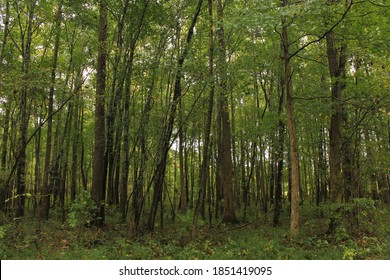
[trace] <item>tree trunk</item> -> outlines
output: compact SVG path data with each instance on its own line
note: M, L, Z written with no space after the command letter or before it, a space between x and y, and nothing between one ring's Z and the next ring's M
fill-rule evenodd
M133 65L136 48L142 29L144 20L148 6L149 0L144 3L140 20L134 35L131 39L130 46L130 52L126 67L127 71L125 72L126 74L124 96L123 129L123 146L122 151L124 158L123 157L122 172L121 176L122 178L122 182L120 193L120 205L121 219L123 223L127 215L128 187L128 181L130 162L130 119L130 104L131 84L133 72Z
M3 124L2 146L1 161L1 171L5 173L7 170L7 159L8 149L9 129L10 115L9 104L7 103L3 103L5 108L5 116ZM7 209L7 204L6 202L10 196L9 185L10 184L7 184L5 179L3 178L0 182L0 211L6 211ZM0 78L1 80L1 75Z
M27 36L25 40L22 37L22 45L25 45L22 49L22 86L20 96L20 120L17 158L16 181L16 209L15 213L16 217L24 216L25 210L26 180L26 156L27 136L27 132L29 120L28 100L27 96L30 90L29 78L31 53L31 49L33 30L33 22L35 14L35 2L31 1L28 14L28 22L26 32Z
M276 147L274 148L276 157L275 161L276 167L275 190L275 203L274 208L275 210L273 224L274 226L278 226L280 222L280 217L282 205L283 189L283 181L284 151L285 122L282 120L282 116L286 88L285 87L285 79L286 78L282 77L280 83L280 90L278 105L278 113L279 119L278 126Z
M214 31L213 8L213 0L208 0L209 29L209 54L208 77L210 81L210 90L208 102L208 106L205 125L204 130L204 141L202 157L202 161L200 169L199 190L198 197L195 208L193 222L193 235L198 222L199 213L202 207L204 208L204 203L206 191L207 183L207 179L209 176L209 169L211 153L210 145L211 127L213 114L214 102L215 89L214 72ZM209 197L211 197L210 190L209 192ZM209 200L209 208L211 203Z
M283 157L284 151L284 144L285 126L284 122L280 119L278 126L278 136L277 149L276 156L277 154L276 160L277 168L276 172L275 191L275 211L273 223L274 226L278 226L280 222L280 217L282 205L283 191L283 169L284 161ZM282 93L279 106L279 117L282 112L281 111L283 104L284 95Z
M218 152L218 160L221 166L221 184L223 188L224 195L223 216L223 222L230 223L236 223L237 221L235 210L234 190L233 181L233 167L231 151L231 139L230 122L228 101L227 78L226 46L225 39L223 19L224 15L222 0L217 0L217 15L218 21L217 30L217 34L219 46L219 57L217 65L218 65L219 82L218 86L219 92L219 99L220 105L219 105L221 120L221 148Z
M4 113L5 115L3 123L3 129L1 155L1 171L5 173L7 169L8 142L9 137L8 132L9 134L10 111L9 106L9 102L4 102L3 100L3 104L5 111ZM9 30L10 6L9 0L5 1L5 15L3 21L4 26L3 31L2 46L0 52L0 81L3 81L3 60L5 56L5 48L7 43L7 39ZM6 211L6 201L8 198L9 193L7 184L3 177L0 182L0 211ZM3 84L4 83L0 82L0 92L3 92Z
M4 114L5 114L4 120L2 125L3 125L2 145L1 150L1 171L5 173L7 169L8 142L8 139L10 116L9 102L4 102L3 100L3 105L5 110ZM9 31L10 5L9 0L5 1L5 15L3 21L4 26L3 29L3 36L1 44L0 57L0 81L3 81L3 62L5 55L5 47L7 44L8 33ZM0 178L0 211L6 211L6 201L8 198L8 187L4 178ZM0 92L3 92L3 84L4 83L0 82Z
M293 91L292 83L291 58L289 50L289 44L288 32L285 20L282 20L282 40L283 52L284 74L284 85L286 93L286 102L287 124L287 128L289 136L289 140L290 144L289 148L291 171L291 221L290 230L292 235L295 236L299 233L299 205L300 201L299 196L300 176L299 165L298 140L296 132L296 127L293 110L293 104L292 89ZM284 7L288 5L288 0L282 0L282 6Z
M106 0L101 0L99 6L99 12L100 16L99 23L99 34L98 57L97 63L96 86L95 122L93 157L93 172L91 196L95 203L97 208L94 214L92 223L98 226L103 226L105 218L104 212L105 192L105 181L106 177L105 162L105 103L106 71L107 49L106 51L107 29L107 24L108 10Z
M124 51L123 36L123 32L125 20L128 10L130 0L125 1L122 12L117 24L117 40L116 45L117 51L115 52L115 56L112 68L112 73L111 96L109 103L106 119L107 134L106 139L106 149L105 154L107 173L107 203L110 205L118 203L117 195L118 191L118 185L114 184L115 180L115 171L117 166L120 165L118 148L115 146L116 142L115 135L116 137L115 130L121 131L120 127L121 118L120 114L121 100L125 76L124 71L119 68L123 55Z
M80 138L81 133L80 130L80 95L79 91L81 90L82 84L82 68L75 74L76 78L75 87L73 93L75 97L74 102L74 117L72 131L73 138L72 145L72 154L71 173L70 196L70 201L72 202L76 199L77 189L77 183L79 171L79 155L80 151L79 147L81 143Z
M345 78L345 71L346 57L345 53L346 49L344 45L338 50L336 46L336 39L333 29L326 36L328 62L330 75L332 84L331 85L331 93L332 109L331 122L329 130L329 137L330 147L329 151L330 183L330 200L333 202L341 202L343 193L341 167L342 156L341 133L341 129L343 118L342 92L345 87L345 81L342 80Z
M10 115L9 102L2 102L5 109L5 115L3 125L2 145L1 160L1 170L6 173L7 167L8 143L9 135L9 129ZM7 41L9 30L10 8L10 1L8 0L5 3L5 15L3 21L4 26L3 29L3 35L0 53L0 81L3 81L3 60L4 60ZM9 196L9 187L7 183L6 185L6 180L2 179L0 182L0 211L6 211L7 205L6 201ZM3 84L4 83L0 82L0 92L3 92Z
M56 15L55 16L55 40L53 54L53 58L51 68L51 76L49 94L48 107L47 111L48 117L47 125L46 144L43 177L43 188L42 193L40 215L40 219L44 220L48 220L49 216L50 199L52 190L49 181L49 175L51 158L52 146L52 123L53 121L52 116L53 110L54 96L56 81L56 74L58 59L59 47L61 30L60 28L62 17L62 0L60 0Z
M185 212L187 208L186 201L186 185L185 178L184 157L184 152L185 138L183 118L183 106L182 101L180 98L179 105L179 168L180 190L180 202L179 207L181 212L183 213Z

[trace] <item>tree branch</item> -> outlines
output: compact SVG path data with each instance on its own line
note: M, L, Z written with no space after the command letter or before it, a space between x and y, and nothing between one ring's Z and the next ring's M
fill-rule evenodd
M289 56L289 59L291 59L295 56L299 54L300 52L306 48L311 45L319 42L322 40L330 33L345 19L347 15L354 3L353 0L349 3L349 4L347 8L344 12L340 19L329 29L325 32L319 37L315 40L309 42L304 45L297 50Z

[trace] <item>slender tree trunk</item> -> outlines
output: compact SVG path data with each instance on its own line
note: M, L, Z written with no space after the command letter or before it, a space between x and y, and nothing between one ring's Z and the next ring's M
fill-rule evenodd
M214 74L214 31L213 8L213 0L208 0L209 29L209 68L208 77L210 81L210 90L208 102L208 106L205 126L204 129L204 141L202 157L202 163L200 168L199 191L194 213L193 226L193 230L192 234L194 235L196 226L197 226L199 213L204 205L207 183L207 179L209 176L209 169L211 153L210 145L211 127L213 114L214 104L215 87ZM209 192L209 196L211 196L210 191ZM209 208L211 203L209 202Z
M115 180L115 174L116 166L120 165L118 160L119 156L118 151L115 147L115 130L121 131L119 123L121 121L119 116L121 103L121 97L123 90L125 75L124 70L121 71L119 66L123 56L124 51L123 36L123 31L130 0L126 0L124 4L121 17L118 19L117 28L117 40L116 45L117 49L113 63L111 93L106 120L107 133L106 140L106 148L105 155L107 167L107 203L111 205L118 203L117 197L118 186L114 184Z
M180 211L184 213L185 212L187 208L186 201L186 188L185 175L186 177L184 164L185 162L184 156L185 150L184 152L185 138L183 118L183 106L182 101L180 98L179 105L179 167L180 189Z
M293 110L293 88L292 83L291 58L289 50L289 44L288 32L285 20L282 20L282 40L283 52L284 74L284 85L286 93L286 102L287 124L287 128L289 136L289 140L290 144L289 148L291 171L291 220L290 231L293 236L297 235L299 231L299 206L300 200L299 195L300 177L299 164L298 141L296 131L296 127ZM288 0L282 0L282 6L284 7L288 5Z
M280 83L280 90L278 106L278 114L279 118L277 136L277 140L275 150L276 159L275 160L276 167L275 190L275 203L274 207L275 210L273 224L274 226L278 226L280 222L280 217L282 205L283 189L283 182L284 152L285 123L282 120L282 115L284 103L286 87L285 89L285 77L282 77ZM282 48L283 51L283 45Z
M67 180L68 176L69 158L70 147L72 126L74 114L74 107L75 107L73 103L69 103L65 126L63 129L64 135L63 133L61 148L61 155L59 167L59 175L60 173L59 182L59 205L62 215L62 222L65 222L66 216L65 205L67 197Z
M9 102L2 102L5 109L5 115L3 123L2 147L1 150L1 170L5 173L7 169L7 162L9 130L10 114L9 106ZM7 43L7 39L9 30L10 6L9 0L5 1L5 16L3 20L4 25L2 42L1 46L0 55L0 81L3 81L3 62L5 55L5 48ZM9 194L7 183L6 185L6 180L2 179L0 182L0 211L6 211L6 201L8 198L8 192ZM0 82L0 92L2 92L3 83Z
M348 202L355 197L358 197L358 189L354 189L359 185L357 184L358 177L354 176L358 173L358 169L355 161L355 157L352 148L353 145L352 140L348 139L347 140L344 134L342 137L342 164L343 192L344 202ZM347 112L343 112L343 122L348 128L348 119ZM356 141L355 146L359 144ZM356 132L359 133L361 132Z
M97 208L94 214L94 219L93 224L101 227L104 223L105 217L104 213L105 191L105 181L106 177L105 162L105 102L106 74L106 69L107 51L106 47L107 33L107 24L108 10L106 0L101 0L99 6L99 12L100 16L99 23L99 34L98 57L97 64L96 93L95 116L95 127L93 155L93 174L91 196L95 203Z
M247 150L246 144L244 140L241 140L239 144L240 144L240 164L241 178L240 180L236 179L237 183L236 182L235 193L235 198L236 202L235 204L238 210L239 209L241 208L239 198L240 194L239 189L241 185L242 188L242 202L244 211L243 212L243 219L246 220L247 209L248 201L249 191L247 188L247 181L246 158L246 148Z
M2 146L1 161L1 171L5 173L7 170L7 161L8 149L9 129L10 115L9 104L7 103L3 103L5 108L5 116L3 124ZM10 196L8 184L7 184L5 179L3 178L0 182L0 211L6 211L7 207L7 203L6 202Z
M79 155L80 151L79 147L81 143L80 138L81 133L80 132L80 95L79 91L81 90L82 84L82 68L76 74L76 78L75 87L73 91L74 96L74 112L75 110L72 131L73 138L72 145L72 153L71 172L70 195L70 201L72 202L76 199L77 191L77 187L78 183L77 183L79 171Z
M220 155L221 156L219 151L223 150L222 149L222 137L221 130L222 132L221 111L221 103L217 98L217 105L216 103L217 108L216 117L216 142L215 146L216 162L216 176L215 180L216 188L216 200L215 207L216 215L216 219L218 219L220 215L222 215L223 211L223 207L222 203L224 195L224 189L222 183L222 160L219 159Z
M39 122L35 122L35 129L37 132L34 138L35 138L35 169L34 174L35 178L33 194L33 202L34 215L38 214L39 216L38 209L38 202L37 200L39 189L41 182L41 159L40 155L41 147L41 130L39 126Z
M10 2L11 1L7 0L5 2L5 14L3 20L2 18L3 25L4 23L3 31L3 35L0 53L0 77L2 80L3 68L3 61L5 57L5 53L7 42L9 30L10 10ZM0 84L1 88L2 86L2 84Z
M280 222L280 217L282 205L283 191L283 171L284 161L283 157L284 151L284 144L285 126L284 122L280 119L278 126L278 135L277 148L276 155L277 155L276 159L277 171L276 169L275 192L275 211L273 225L278 226ZM281 111L283 104L284 94L282 94L280 99L279 110L279 117L282 112Z
M24 41L24 34L22 37L22 52L22 86L20 96L20 120L17 158L16 181L16 192L17 196L16 203L16 216L19 217L24 216L25 210L26 177L26 156L27 136L27 132L29 120L29 113L27 101L28 101L27 95L30 90L29 78L31 53L31 49L33 30L33 22L35 14L35 2L31 1L29 6L28 21L26 31L27 36Z
M123 123L123 148L122 146L123 160L121 177L120 198L120 205L119 205L121 216L121 221L124 222L126 217L127 211L128 187L128 182L130 162L130 105L131 83L134 56L135 52L135 48L136 44L132 42L130 49L130 55L129 59L127 63L127 68L126 74L127 78L125 82L124 102Z
M122 174L122 182L120 193L120 205L121 219L123 223L127 215L128 187L128 182L130 162L130 104L131 84L133 72L133 65L136 48L143 26L144 21L149 2L149 0L147 0L144 4L140 20L134 35L131 39L130 46L130 53L129 58L127 62L127 67L125 83L124 101L123 124L123 146L122 151L124 158L123 157Z
M9 106L9 102L4 102L3 100L3 105L5 109L5 115L3 125L2 145L1 160L1 170L6 173L7 167L8 142L9 137L8 132L9 134L10 111ZM3 29L3 35L0 53L0 81L3 81L3 62L5 57L5 53L7 42L9 30L10 8L10 0L5 0L5 15L3 21L4 26ZM8 187L5 180L0 180L0 211L5 211L7 207L6 206L6 201L8 198L9 192ZM0 82L0 92L3 92L3 84L4 83Z
M48 115L47 127L46 140L46 145L44 165L43 176L43 186L41 202L40 217L43 220L47 220L49 217L49 212L51 192L52 192L51 187L49 183L49 175L51 158L52 148L52 124L53 120L52 116L53 110L54 97L56 81L56 73L58 61L58 58L61 29L60 28L62 17L62 1L60 0L55 17L55 39L53 55L53 59L51 67L51 74L48 105L47 113Z

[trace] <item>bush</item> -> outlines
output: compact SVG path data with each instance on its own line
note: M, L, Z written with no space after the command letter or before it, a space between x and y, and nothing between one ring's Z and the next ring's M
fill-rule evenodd
M96 210L98 208L90 196L89 191L84 191L78 195L73 203L70 207L69 212L67 216L67 221L70 227L74 228L80 225L89 225L93 218L93 214Z
M377 217L376 216L377 210L375 206L375 201L371 199L362 198L358 198L351 201L351 202L340 205L336 205L330 210L329 221L329 226L328 233L335 236L337 241L341 241L346 239L350 236L358 232L365 234L370 234L374 233L375 225L377 221Z

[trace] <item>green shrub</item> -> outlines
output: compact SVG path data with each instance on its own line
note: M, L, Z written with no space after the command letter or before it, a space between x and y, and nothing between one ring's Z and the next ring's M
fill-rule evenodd
M375 225L377 222L377 216L376 214L378 210L375 206L375 202L371 199L361 198L351 200L353 201L339 205L335 204L331 207L329 217L329 228L328 233L333 234L337 242L345 240L357 233L370 234L374 233Z
M84 191L78 195L73 203L70 207L69 212L67 216L67 221L70 227L74 228L80 225L88 225L92 220L92 216L97 208L88 191Z

